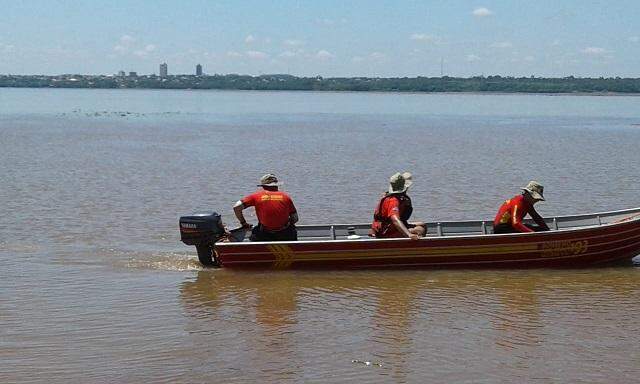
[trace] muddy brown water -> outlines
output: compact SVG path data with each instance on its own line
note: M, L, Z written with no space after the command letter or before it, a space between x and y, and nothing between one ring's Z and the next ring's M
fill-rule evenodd
M483 219L492 216L502 200L511 196L531 178L543 182L548 201L539 207L543 215L583 213L639 206L637 165L640 161L640 98L525 95L430 95L408 94L0 89L0 159L2 165L0 246L0 382L14 382L296 382L634 382L640 373L639 268L631 265L573 270L262 271L202 270L193 249L179 243L177 220L180 215L217 209L233 225L232 203L254 189L255 182L265 172L278 173L296 204L303 224L367 222L390 174L410 170L416 179L411 191L417 220Z

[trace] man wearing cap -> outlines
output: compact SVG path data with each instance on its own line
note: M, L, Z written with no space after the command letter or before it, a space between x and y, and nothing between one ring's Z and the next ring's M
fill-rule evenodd
M272 174L267 174L262 177L258 186L263 188L262 189L239 200L234 206L234 212L243 228L251 228L244 217L242 211L249 207L255 207L256 213L258 220L258 225L253 228L250 241L293 241L297 240L297 232L295 227L298 217L296 209L289 195L284 192L278 190L279 183L277 177Z
M413 212L411 200L406 193L413 182L411 172L395 173L390 179L390 184L388 192L386 192L378 204L374 213L374 219L371 231L371 235L378 238L401 238L405 237L414 240L418 239L426 234L426 226L423 222L409 223L408 220Z
M536 181L530 181L526 187L522 188L523 193L503 202L494 220L494 233L521 233L541 231L548 231L549 229L544 220L534 209L534 203L545 200L543 194L544 187ZM528 213L538 226L522 223L523 219Z

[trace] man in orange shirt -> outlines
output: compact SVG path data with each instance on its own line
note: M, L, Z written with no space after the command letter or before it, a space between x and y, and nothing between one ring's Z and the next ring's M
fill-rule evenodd
M371 230L371 235L378 238L401 238L405 237L414 240L418 239L426 234L426 224L421 222L411 223L408 222L413 210L411 200L406 193L413 182L411 172L395 173L390 179L390 187L378 204L374 213L374 219Z
M526 187L522 188L523 193L503 202L494 220L494 233L522 233L540 231L548 231L549 229L543 218L539 215L533 207L536 202L545 200L543 194L544 187L535 181L530 181ZM523 224L523 219L528 213L538 226Z
M262 177L258 186L263 188L262 189L239 200L233 207L235 214L243 228L251 228L244 217L242 211L249 207L255 207L256 214L258 219L258 225L253 228L250 241L293 241L297 240L297 232L294 224L298 221L297 211L289 195L284 192L278 190L279 183L277 177L272 174L267 174Z

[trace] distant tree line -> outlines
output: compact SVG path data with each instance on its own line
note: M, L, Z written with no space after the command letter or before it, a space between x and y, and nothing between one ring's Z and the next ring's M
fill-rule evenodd
M250 90L276 90L386 92L494 92L517 93L640 93L640 78L578 78L574 76L559 78L483 76L466 78L452 77L406 77L398 78L342 77L327 78L319 77L299 77L281 74L254 76L230 74L228 75L194 76L190 75L174 75L163 77L153 75L135 76L94 76L90 75L24 76L0 75L0 87L61 88L132 88L155 89L217 89Z

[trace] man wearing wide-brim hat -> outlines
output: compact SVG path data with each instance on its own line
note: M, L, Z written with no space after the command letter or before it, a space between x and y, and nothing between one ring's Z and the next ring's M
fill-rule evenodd
M408 221L413 211L411 199L406 193L413 183L412 175L408 172L394 174L390 179L389 188L379 202L374 212L374 219L371 230L371 235L378 238L410 238L414 240L418 239L426 234L426 225L421 222L409 223Z
M293 241L297 240L297 231L294 224L298 221L297 211L290 196L286 193L278 190L280 184L277 178L274 174L266 174L260 180L258 186L262 189L239 200L234 206L234 212L243 228L248 229L252 227L245 219L242 211L249 207L255 207L256 215L258 219L258 223L252 230L251 241Z
M535 181L531 181L522 189L522 193L504 202L500 208L494 220L494 233L523 233L539 231L548 231L549 228L542 217L538 214L534 208L535 203L546 200L543 195L544 187L539 183ZM528 213L537 225L523 224L523 219Z

